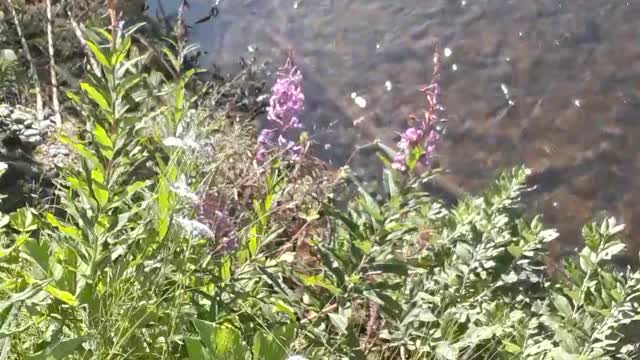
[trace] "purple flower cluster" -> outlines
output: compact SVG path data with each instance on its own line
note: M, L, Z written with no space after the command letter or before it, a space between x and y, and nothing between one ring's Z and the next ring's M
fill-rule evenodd
M261 131L257 141L258 145L256 157L259 162L265 161L270 150L274 148L278 148L282 149L286 152L295 160L299 158L302 150L301 146L294 142L286 139L286 135L290 130L303 128L298 116L304 109L304 101L305 99L302 87L302 81L303 79L301 71L296 67L290 54L284 66L279 69L275 83L272 88L272 93L269 106L267 108L267 119L269 122L269 126Z
M440 60L437 50L433 57L434 65L431 83L419 90L426 94L427 102L424 111L424 115L421 119L411 115L411 126L401 135L401 139L398 144L399 151L396 154L393 160L392 167L397 170L402 171L406 171L409 157L417 151L419 154L418 162L427 167L431 166L431 161L435 153L440 136L436 126L442 120L440 114L443 108L439 103L439 87L438 83L440 72Z

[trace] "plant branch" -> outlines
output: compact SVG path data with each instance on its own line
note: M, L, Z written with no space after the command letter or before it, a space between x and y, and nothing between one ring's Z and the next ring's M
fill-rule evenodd
M47 36L49 60L51 88L52 106L54 114L54 119L58 130L61 126L61 120L60 106L58 94L58 86L54 55L55 55L53 43L53 20L51 0L46 0L47 26Z
M16 30L21 42L25 56L29 64L29 73L31 78L34 83L34 88L36 99L36 111L38 119L43 119L43 103L39 78L37 72L37 70L32 57L25 37L24 36L20 22L12 0L5 0L7 6L11 12Z
M75 20L70 10L66 6L66 0L62 0L61 6L65 9L66 14L73 31L75 35L79 41L84 52L87 58L91 69L96 75L100 75L100 67L93 55L86 44L86 41L82 32L81 28Z

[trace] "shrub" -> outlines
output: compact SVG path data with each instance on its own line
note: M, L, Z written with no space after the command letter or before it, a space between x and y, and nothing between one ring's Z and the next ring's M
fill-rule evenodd
M178 42L161 51L171 68L166 76L143 65L152 52L131 45L135 27L124 31L95 30L87 44L101 66L101 74L89 74L77 94L69 94L83 120L76 135L60 137L77 155L58 179L55 205L27 208L1 217L0 358L61 359L66 357L88 359L284 359L295 353L313 359L633 359L640 350L634 340L639 316L640 274L615 267L612 261L625 247L615 236L623 228L612 219L584 227L585 248L550 272L544 244L557 236L556 231L543 228L540 217L528 221L519 207L528 172L524 167L504 172L483 195L462 197L452 208L421 190L438 170L430 169L417 176L414 160L406 159L408 173L400 173L391 166L397 154L381 145L385 193L377 198L367 192L346 167L336 174L311 157L304 141L295 157L274 155L267 162L254 162L254 131L244 122L231 122L201 103L202 88L187 85L197 71L185 69L183 58L195 48ZM357 193L345 202L345 185Z

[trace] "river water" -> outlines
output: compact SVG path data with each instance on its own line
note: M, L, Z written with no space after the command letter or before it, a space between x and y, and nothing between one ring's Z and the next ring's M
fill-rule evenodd
M188 17L193 40L208 52L201 65L206 67L213 63L224 69L232 69L242 56L284 60L287 48L294 48L305 76L305 91L308 101L304 121L318 145L318 154L337 166L344 162L356 146L378 138L393 145L409 114L419 111L423 100L417 89L429 81L434 45L447 50L442 77L443 100L449 124L440 154L443 167L449 171L445 179L451 186L470 191L480 190L500 169L525 163L535 174L531 180L538 188L529 201L533 208L543 212L545 223L560 229L564 250L579 244L579 225L607 213L625 221L634 253L640 245L640 145L634 142L640 136L640 0L236 0L222 0L217 18L201 23L194 23L207 15L214 0L192 0ZM175 16L176 0L150 0L149 14ZM363 172L371 170L372 157L360 156L353 166ZM366 100L366 107L357 106L352 97L353 92Z

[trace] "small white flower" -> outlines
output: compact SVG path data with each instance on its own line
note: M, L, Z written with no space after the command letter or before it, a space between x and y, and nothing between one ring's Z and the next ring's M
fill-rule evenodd
M385 83L385 88L387 91L391 91L392 89L392 85L391 81L387 80Z
M190 138L183 139L176 137L168 137L163 140L163 144L168 147L186 148L195 149L197 150L199 148L199 144L192 139Z
M198 199L197 194L193 193L187 184L186 178L184 176L179 179L179 181L173 184L170 189L179 196L188 200L195 203Z
M301 355L292 355L288 357L287 360L310 360L306 357Z
M188 148L197 149L199 148L199 144L193 140L189 138L188 138L184 140L183 139L184 146Z
M163 140L163 144L168 147L184 147L184 143L182 140L182 139L175 137L168 137Z
M208 226L204 224L197 221L184 218L177 218L176 220L181 227L188 232L191 236L197 236L213 238L215 236L213 232L209 228Z

